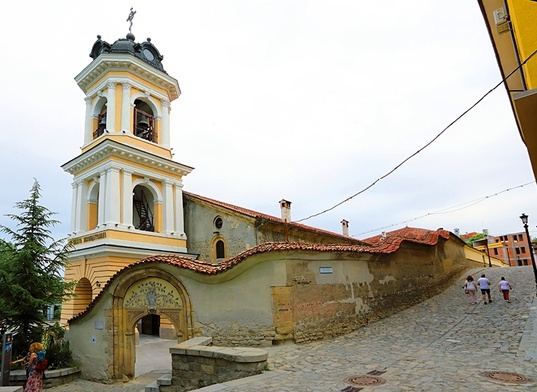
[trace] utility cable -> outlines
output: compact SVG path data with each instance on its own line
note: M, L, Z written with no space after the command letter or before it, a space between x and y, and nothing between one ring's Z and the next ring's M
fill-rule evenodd
M377 232L389 228L397 226L418 220L429 216L446 214L459 211L468 208L493 197L497 196L501 194L518 188L522 188L528 185L536 183L536 181L532 181L527 183L513 187L476 199L463 203L450 207L442 209L438 211L429 213L407 220L382 227L364 232L357 235L352 235L352 237L358 237L368 233Z
M368 190L378 183L381 180L389 176L411 159L433 143L445 132L475 107L497 88L501 85L505 83L507 79L517 71L537 53L537 49L534 52L505 77L496 85L486 93L472 105L448 125L430 141L414 153L409 156L387 173L379 178L363 189L342 201L329 208L299 220L294 221L295 223L302 222L330 211L347 202Z

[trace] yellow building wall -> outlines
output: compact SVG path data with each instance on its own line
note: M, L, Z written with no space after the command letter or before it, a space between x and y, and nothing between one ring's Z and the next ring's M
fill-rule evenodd
M159 233L162 232L163 222L163 218L162 213L163 207L161 203L159 203L154 205L154 230Z
M525 0L510 0L508 3L510 17L514 34L516 38L518 49L520 53L520 61L527 59L537 48L537 3ZM537 88L537 55L524 66L524 71L528 88L533 89Z
M479 264L474 268L478 268L480 266L484 266L488 267L488 258L487 254L469 246L465 246L464 251L466 259L473 261ZM490 255L491 264L495 267L508 267L508 265L504 264L501 259L496 258Z
M99 294L106 283L115 273L138 260L137 258L103 257L98 258L75 260L68 263L65 273L65 281L79 281L84 278L88 279L91 284L92 290L91 298L88 298L76 296L68 301L64 302L62 306L61 323L64 327L69 319L84 311L91 301Z
M92 230L97 226L98 220L98 205L94 203L88 203L88 210L87 223L86 230Z

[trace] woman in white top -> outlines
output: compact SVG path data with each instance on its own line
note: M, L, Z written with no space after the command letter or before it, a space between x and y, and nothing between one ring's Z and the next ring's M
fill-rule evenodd
M510 302L509 295L510 291L512 288L508 281L506 281L504 277L501 277L501 279L499 283L498 284L499 290L503 295L504 300L508 302L509 303Z
M466 279L464 287L465 287L465 289L469 295L470 301L470 303L475 304L477 304L477 300L476 296L477 286L472 276L470 274Z

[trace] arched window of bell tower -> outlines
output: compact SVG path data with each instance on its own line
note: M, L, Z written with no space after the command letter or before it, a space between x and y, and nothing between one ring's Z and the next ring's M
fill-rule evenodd
M155 231L155 199L153 194L150 189L142 185L136 185L133 190L133 222L135 229L153 232Z
M150 104L140 99L136 99L134 102L134 116L133 125L134 123L133 134L138 137L155 143L159 142L157 132L155 126L155 112Z
M93 134L92 132L92 140L96 139L104 133L106 129L107 111L107 101L105 97L101 97L96 101L93 113L94 122L92 125Z

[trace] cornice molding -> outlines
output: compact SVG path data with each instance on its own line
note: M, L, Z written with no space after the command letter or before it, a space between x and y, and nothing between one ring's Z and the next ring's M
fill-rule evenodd
M109 158L117 157L135 163L143 165L156 170L167 172L173 175L185 176L191 172L193 168L165 158L107 139L63 165L62 168L71 175L76 175L82 171L92 166ZM129 170L134 170L130 167Z
M131 76L115 76L103 80L95 86L90 90L85 91L86 95L86 98L93 99L93 97L98 96L100 97L107 96L107 90L106 92L108 82L114 82L123 86L124 91L127 84L129 87L129 91L135 88L141 91L140 95L147 97L153 97L161 101L161 102L168 101L168 95L163 93L140 82L136 80ZM132 102L130 107L134 107L134 103Z
M83 257L89 258L100 258L104 256L112 257L131 258L141 259L145 257L153 256L156 254L167 254L180 256L195 259L198 255L189 253L185 249L176 247L164 250L162 248L150 247L143 247L144 244L137 247L121 245L100 244L96 244L89 247L70 251L69 256L69 260L76 260Z
M75 78L75 80L84 93L88 93L88 88L101 78L108 72L115 71L127 71L162 88L167 91L172 101L179 97L181 93L178 82L175 78L171 77L130 54L102 54L83 69Z

